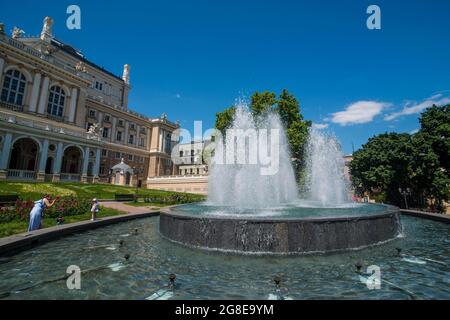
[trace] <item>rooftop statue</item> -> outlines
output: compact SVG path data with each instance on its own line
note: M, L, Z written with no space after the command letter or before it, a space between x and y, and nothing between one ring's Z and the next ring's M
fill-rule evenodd
M17 39L19 38L25 33L24 30L20 29L21 28L14 27L13 31L12 32L12 37L13 39Z
M44 22L43 27L41 33L41 39L44 40L45 40L52 37L52 30L53 20L51 17L47 16L44 18Z
M122 80L123 79L126 84L129 84L130 82L130 66L127 64L124 65Z

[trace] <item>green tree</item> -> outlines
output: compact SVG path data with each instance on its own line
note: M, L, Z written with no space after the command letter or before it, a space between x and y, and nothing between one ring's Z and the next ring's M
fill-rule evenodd
M409 179L411 175L411 158L412 152L411 137L409 134L385 133L370 138L367 143L354 153L350 168L353 184L357 193L362 194L367 191L369 194L378 193L382 196L380 200L398 205L402 205L402 198L398 188L406 189L411 187L411 183Z
M311 125L311 121L304 121L303 116L301 113L299 103L296 98L285 89L284 89L280 95L278 101L277 109L281 120L286 129L287 136L290 146L292 155L298 162L303 163L301 161L304 157L304 150L308 136L308 129Z
M267 91L261 93L256 91L251 97L251 102L249 108L256 120L260 117L272 112L278 112L281 120L285 128L291 151L292 156L295 160L294 162L295 172L299 181L302 175L304 164L304 151L308 135L308 129L311 125L311 121L305 121L300 111L300 106L298 100L288 90L284 89L278 98L275 93ZM216 113L216 122L215 127L224 135L227 128L231 127L234 117L235 107L231 107L222 112Z
M425 110L419 119L421 126L419 133L426 135L426 140L430 143L433 150L439 158L440 165L445 171L448 177L450 174L450 105L439 107L435 105Z
M255 118L259 116L264 115L272 111L276 108L277 101L275 93L267 91L260 93L259 92L255 92L251 97L250 109L252 113Z
M233 122L236 108L233 106L228 108L221 112L216 113L216 115L215 128L220 131L223 136L225 136L226 130L226 129L230 128Z
M294 95L290 94L285 88L279 96L278 105L278 111L281 119L285 127L290 127L293 123L302 121L303 117L300 112L300 107L298 102Z
M419 131L418 133L413 135L411 143L413 147L412 161L411 165L412 169L411 180L413 197L411 200L416 207L427 207L430 201L433 205L434 209L441 211L443 210L443 201L446 201L449 197L450 180L441 166L439 156L433 151L433 143L428 134Z
M398 188L410 189L409 205L420 208L429 207L438 211L444 211L443 203L450 199L450 182L449 169L450 147L450 105L441 107L433 106L425 110L420 117L421 129L414 135L391 133L381 134L369 139L367 143L359 150L354 153L350 168L352 176L352 181L356 191L361 194L367 192L373 196L378 195L380 200L399 205L403 205L403 200Z

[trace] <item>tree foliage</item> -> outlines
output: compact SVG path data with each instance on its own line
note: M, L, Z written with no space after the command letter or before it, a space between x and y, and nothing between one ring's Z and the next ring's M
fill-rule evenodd
M279 116L285 127L287 136L290 146L292 156L295 160L294 163L297 176L301 173L303 166L304 151L308 135L308 129L311 125L311 121L305 121L301 113L299 103L295 96L288 92L285 88L278 97L275 93L267 91L261 93L256 91L251 97L249 108L255 118L266 115L270 112L278 112ZM221 112L216 113L216 120L215 127L224 135L227 128L231 127L233 120L235 111L235 107L230 107Z
M257 92L256 92L251 96L251 100L250 109L252 113L255 118L259 116L264 115L276 109L277 100L276 97L276 93L266 91L261 93Z
M216 113L216 115L215 128L220 131L223 135L225 135L225 131L232 125L236 108L233 106L228 108L221 112Z
M448 168L450 129L450 105L442 107L431 106L420 116L421 129L414 135L393 133L386 133L374 136L359 150L354 153L350 168L353 184L357 193L366 193L382 195L382 200L397 205L403 206L403 196L399 189L411 191L410 204L419 207L425 207L432 203L436 210L442 210L443 201L448 201L449 197L450 180Z

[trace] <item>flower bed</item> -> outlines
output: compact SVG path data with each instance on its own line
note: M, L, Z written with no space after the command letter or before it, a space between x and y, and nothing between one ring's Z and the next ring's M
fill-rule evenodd
M85 214L90 212L90 199L80 199L72 197L58 199L54 206L45 210L44 215L51 218L56 218L64 216L71 216ZM34 201L30 200L20 200L19 198L13 206L0 208L0 223L15 221L23 221L29 219L29 214L34 205Z

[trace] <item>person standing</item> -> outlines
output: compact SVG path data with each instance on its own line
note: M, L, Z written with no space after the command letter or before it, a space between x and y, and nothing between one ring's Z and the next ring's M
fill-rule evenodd
M41 199L39 200L34 202L34 206L30 213L30 219L29 223L28 232L40 229L42 226L42 220L43 214L45 209L53 206L56 200L55 198L51 203L50 200L50 195L46 195Z
M92 214L91 219L91 221L95 221L96 219L96 215L99 211L100 210L98 201L95 197L92 201L91 214Z

